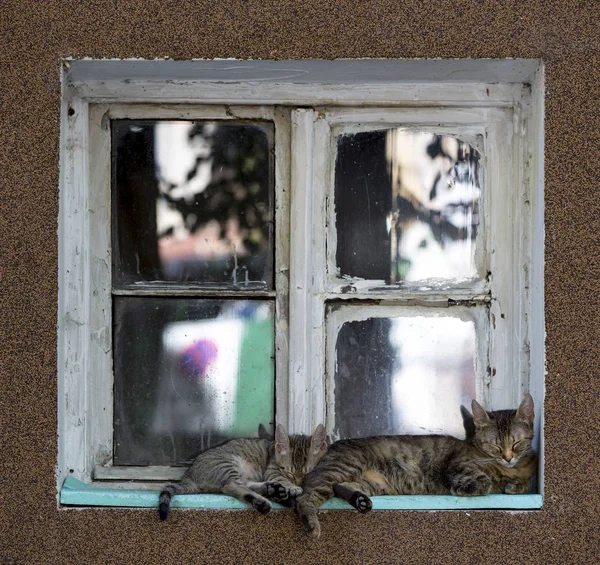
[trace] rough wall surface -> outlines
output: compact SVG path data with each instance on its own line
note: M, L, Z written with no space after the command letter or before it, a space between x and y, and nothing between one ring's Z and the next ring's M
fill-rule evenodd
M0 180L0 377L0 563L410 563L597 563L600 558L600 445L599 438L600 281L600 3L590 0L427 2L416 0L225 0L219 3L205 0L117 0L59 1L3 0L0 4ZM348 512L322 514L323 538L315 543L305 537L293 513L277 512L265 517L249 512L200 511L174 512L169 522L160 524L153 512L138 510L57 510L55 493L57 379L56 375L58 162L59 156L59 59L64 56L85 57L260 58L388 58L541 57L546 63L545 179L547 372L545 411L546 500L543 511L515 514L504 512L374 512L366 516Z

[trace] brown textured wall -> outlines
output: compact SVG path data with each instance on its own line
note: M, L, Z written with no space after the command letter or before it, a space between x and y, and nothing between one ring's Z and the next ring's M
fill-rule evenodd
M597 563L600 559L600 461L599 456L600 266L600 3L595 0L494 1L348 0L333 1L285 0L76 0L1 0L0 5L0 340L0 563L340 563ZM56 429L57 196L59 141L59 60L62 56L171 58L502 57L536 57L546 62L546 321L547 325L546 468L546 501L543 511L517 514L498 512L374 512L366 516L345 512L323 514L324 537L317 544L305 538L293 514L277 512L265 517L250 512L178 511L165 523L159 523L154 512L125 510L57 510L53 480L57 452Z

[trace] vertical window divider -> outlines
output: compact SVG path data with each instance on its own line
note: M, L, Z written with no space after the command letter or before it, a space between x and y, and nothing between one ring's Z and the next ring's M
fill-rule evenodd
M291 258L290 271L290 376L289 427L292 432L310 433L314 427L325 420L324 383L324 363L325 317L324 308L325 286L325 189L328 169L327 165L328 129L325 122L317 120L317 113L309 108L292 111L292 141L291 170L292 188L291 201L290 246L294 253Z
M291 144L291 112L289 108L277 107L274 114L275 130L275 212L274 216L275 242L275 288L276 292L275 305L276 310L275 327L275 418L278 423L283 421L288 428L292 422L287 421L290 402L289 366L288 364L290 343L289 339L290 329L289 321L290 263L290 166Z

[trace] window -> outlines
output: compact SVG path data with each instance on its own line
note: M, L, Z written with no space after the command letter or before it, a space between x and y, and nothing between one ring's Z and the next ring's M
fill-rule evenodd
M463 433L459 408L475 397L491 409L516 406L526 390L535 396L539 428L543 395L542 188L542 72L537 61L363 61L215 62L65 61L61 186L59 335L60 407L59 486L67 475L95 485L148 487L148 481L176 479L198 451L227 437L256 435L259 424L285 423L291 432L307 432L323 421L332 439L391 433Z

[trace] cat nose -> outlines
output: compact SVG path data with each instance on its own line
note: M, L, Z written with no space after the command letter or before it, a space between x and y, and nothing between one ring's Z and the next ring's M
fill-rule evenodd
M512 454L503 454L503 459L508 462L510 462L512 459Z

